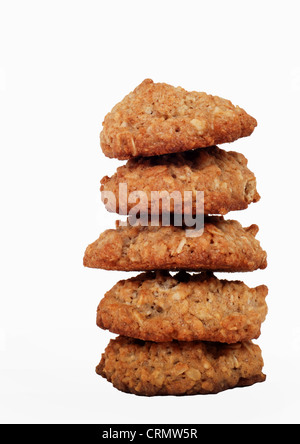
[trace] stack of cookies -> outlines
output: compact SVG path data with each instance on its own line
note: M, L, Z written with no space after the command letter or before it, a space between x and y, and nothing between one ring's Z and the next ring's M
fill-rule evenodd
M247 167L247 161L242 154L222 150L215 145L233 141L251 134L256 126L256 120L230 101L203 93L186 91L182 88L146 80L112 109L105 119L100 137L102 150L106 156L128 161L111 177L103 177L101 188L107 209L120 214L129 214L137 203L128 197L142 191L147 198L139 202L139 215L147 214L148 224L117 223L116 228L105 231L96 241L87 247L84 257L84 266L109 270L144 272L137 276L117 283L102 299L97 310L97 325L121 336L110 341L95 371L120 390L139 395L183 395L215 393L234 387L251 385L265 380L261 350L251 340L260 337L261 325L267 314L266 297L269 289L263 285L253 288L238 280L222 280L214 276L214 272L250 272L267 267L266 254L256 237L259 228L254 224L244 229L238 221L223 218L229 211L246 209L248 205L259 200L255 176ZM162 218L166 209L153 191L180 192L191 192L193 199L189 206L181 209L172 202L168 208L174 216L180 210L189 211L191 215L197 216L196 193L201 190L204 194L204 227L200 235L187 236L186 226L151 224L153 212ZM126 193L119 190L126 183ZM116 199L106 199L110 192Z

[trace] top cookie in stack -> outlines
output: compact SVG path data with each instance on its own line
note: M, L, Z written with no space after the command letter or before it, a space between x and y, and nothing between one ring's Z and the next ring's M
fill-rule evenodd
M188 151L197 148L201 148L223 143L232 142L242 137L251 135L257 124L256 120L239 107L234 105L228 100L201 92L188 92L180 87L174 87L164 83L155 83L149 79L145 79L134 91L129 94L106 115L103 124L103 130L100 135L101 146L105 155L111 158L126 159L139 156L143 157Z

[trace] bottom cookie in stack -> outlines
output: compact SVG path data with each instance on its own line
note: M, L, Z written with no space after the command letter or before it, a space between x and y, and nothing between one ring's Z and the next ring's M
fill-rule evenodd
M119 336L116 340L111 340L96 370L98 374L104 377L118 389L122 391L138 395L150 396L165 395L179 395L214 394L231 388L247 386L264 381L266 377L262 372L263 364L260 348L250 341L230 345L226 344L197 341L189 342L176 342L158 343Z
M97 325L121 336L109 344L96 371L119 389L124 391L147 396L168 394L173 395L204 393L216 393L233 387L251 385L265 380L262 370L263 362L260 349L250 341L259 337L261 325L267 314L267 306L265 300L269 289L263 285L251 289L241 281L218 280L210 271L192 275L182 271L173 277L169 272L152 272L141 274L134 278L118 282L102 299L97 309Z

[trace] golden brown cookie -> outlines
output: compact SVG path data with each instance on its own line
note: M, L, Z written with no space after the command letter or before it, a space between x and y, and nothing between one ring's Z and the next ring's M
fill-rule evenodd
M133 278L118 282L105 296L101 301L97 310L97 325L114 333L146 341L167 342L174 340L183 341L192 341L197 340L227 343L234 343L259 338L261 325L267 314L267 306L265 300L268 290L264 284L255 288L250 288L242 282L238 281L219 280L210 273L192 275L182 272L173 277L168 272L158 273L145 273Z
M104 177L101 182L102 199L106 204L108 211L126 214L139 202L139 211L160 214L165 211L170 211L176 213L186 211L196 214L196 191L204 191L204 214L226 214L230 211L246 209L250 203L259 201L260 197L256 189L256 177L247 167L247 160L243 155L235 152L227 152L217 147L210 147L181 153L134 159L129 160L126 165L120 167L112 177ZM165 191L175 198L169 200L162 197ZM139 199L139 191L146 193L146 199ZM105 199L109 192L113 193L114 199ZM191 196L190 201L184 196L188 190ZM126 184L126 192L122 192L123 185ZM176 193L180 193L178 198ZM189 205L184 206L184 202Z
M107 230L100 235L99 239L88 246L85 253L83 262L85 266L92 268L100 268L108 270L131 271L168 270L204 271L206 270L235 272L252 271L267 268L267 254L261 247L259 241L254 238L259 229L256 224L244 229L239 222L232 220L225 220L221 217L208 217L205 222L203 235L196 237L187 237L186 231L183 227L167 226L128 226Z
M96 368L96 372L105 378L121 391L145 396L166 395L180 395L213 394L236 387L246 386L265 381L266 377L262 372L264 364L259 347L250 342L237 343L232 345L197 341L191 342L169 342L163 343L145 342L124 337L118 337L116 340L111 340L105 351L99 364Z
M180 87L176 87L163 83L154 83L151 79L146 79L120 102L106 116L103 123L103 129L100 135L101 146L105 155L112 158L125 159L140 156L144 157L185 151L233 141L243 137L251 135L257 124L256 120L239 107L234 105L228 100L201 92L189 92Z

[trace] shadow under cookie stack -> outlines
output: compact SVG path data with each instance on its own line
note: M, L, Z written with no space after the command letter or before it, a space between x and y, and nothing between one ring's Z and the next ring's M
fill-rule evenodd
M147 79L115 106L105 118L100 136L102 150L107 157L128 160L112 177L104 177L101 182L103 196L112 193L115 197L115 207L107 199L105 203L108 210L123 214L125 198L128 216L134 208L130 194L141 190L147 197L139 206L140 214L156 211L161 217L165 208L153 197L154 191L181 192L204 192L204 230L201 236L187 236L185 226L131 224L129 218L126 225L118 223L115 229L106 230L96 241L87 247L84 257L85 267L109 270L144 272L137 276L117 283L100 302L97 311L97 326L121 336L111 340L95 370L121 391L146 396L208 394L265 381L260 347L251 341L260 337L261 325L267 314L266 298L268 290L264 284L250 289L244 282L217 278L213 272L250 272L267 267L266 253L256 238L258 228L255 224L244 229L238 221L223 218L228 212L246 209L249 204L259 200L255 176L247 167L247 161L242 154L220 149L215 145L230 142L251 135L256 125L256 120L230 101L203 93L187 91ZM198 209L194 199L189 210L194 217ZM120 184L126 184L126 195L120 192ZM171 202L170 212L178 212Z

